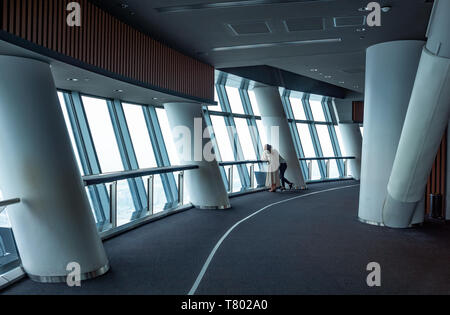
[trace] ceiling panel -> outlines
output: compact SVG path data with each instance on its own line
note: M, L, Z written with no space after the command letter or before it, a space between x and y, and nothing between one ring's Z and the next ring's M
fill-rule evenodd
M345 73L344 69L365 68L365 51L370 45L393 40L424 40L433 3L423 0L383 0L378 2L392 7L390 12L382 13L382 27L361 27L364 16L368 13L359 11L368 4L369 0L292 1L246 2L239 7L237 1L227 1L125 0L96 0L97 3L125 21L148 33L157 39L187 54L219 68L260 65L268 65L361 92L364 88L364 73ZM342 42L301 45L262 45L269 43L279 43L316 40L340 38ZM190 11L158 10L158 8L191 6ZM271 32L257 32L259 27L264 28L263 24L250 25L255 22L267 22ZM241 36L237 36L229 27L223 27L229 24L242 27ZM225 50L217 50L218 47L249 46L245 49ZM317 21L323 18L323 29L315 29L312 17ZM352 26L334 27L334 17L339 21ZM345 20L349 17L356 17L358 24ZM234 4L210 6L217 2L222 3L229 2ZM291 26L293 31L286 27L286 21L290 21ZM127 4L127 8L122 8L122 2ZM312 73L310 69L318 69Z

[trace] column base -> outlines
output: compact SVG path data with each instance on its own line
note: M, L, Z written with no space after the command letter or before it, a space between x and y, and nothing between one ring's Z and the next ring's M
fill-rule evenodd
M195 206L195 208L203 210L226 210L231 208L231 206L229 203L228 205L220 206Z
M415 215L418 210L418 207L420 203L420 199L418 202L405 202L399 201L395 199L389 194L388 194L385 201L382 212L382 216L383 222L386 226L393 228L397 228L401 229L404 228L408 228L414 221Z
M385 224L373 221L362 219L358 217L358 221L365 224L370 225L382 227L388 227ZM411 228L422 227L423 225L423 223L415 223L417 224L412 224L407 227L407 228Z
M32 275L27 273L27 275L32 281L40 283L66 283L67 279L67 275L63 276L40 276ZM80 279L82 281L93 279L101 276L107 273L110 269L110 265L108 264L94 271L81 274Z

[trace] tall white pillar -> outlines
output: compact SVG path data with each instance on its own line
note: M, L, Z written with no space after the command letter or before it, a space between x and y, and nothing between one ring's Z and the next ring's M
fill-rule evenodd
M358 124L340 123L339 128L342 138L346 153L344 155L356 157L354 160L349 160L349 167L351 171L353 178L360 180L361 167L362 145L362 137L360 129Z
M261 115L263 125L266 130L266 133L271 141L274 148L278 150L280 154L286 161L288 165L286 173L286 178L293 182L295 187L299 188L303 188L306 186L305 179L300 166L300 162L296 152L294 144L278 88L270 86L259 86L254 88L255 95Z
M230 208L230 204L227 192L222 179L218 163L211 149L212 147L209 131L203 118L202 105L198 103L168 103L164 105L172 131L172 136L177 147L180 160L183 165L198 165L199 169L187 171L185 175L186 181L186 185L192 204L198 208L207 209L226 209Z
M383 43L367 48L364 129L361 174L361 183L359 209L359 218L362 222L383 225L382 211L387 192L387 186L392 168L407 110L424 42L423 41L398 41ZM423 216L418 215L411 223L419 223L423 221Z
M416 212L425 210L420 206L420 202L423 197L429 175L441 142L442 137L448 124L450 113L450 25L448 17L450 10L450 1L446 0L435 1L432 17L428 34L429 40L423 51L409 105L402 133L388 185L388 193L383 211L383 218L385 225L395 228L405 228L409 226Z
M90 207L82 182L57 96L55 85L49 65L40 61L10 56L0 56L0 156L0 187L5 198L21 198L22 202L7 209L24 270L33 280L43 282L61 282L66 281L68 263L75 262L81 266L81 279L92 278L108 272L109 265Z

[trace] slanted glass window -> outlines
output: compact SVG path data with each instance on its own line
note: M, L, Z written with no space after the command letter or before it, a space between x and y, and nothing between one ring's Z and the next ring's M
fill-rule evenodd
M314 148L308 124L302 124L298 123L297 126L298 131L300 138L303 150L306 158L315 158L316 154ZM315 161L307 161L311 163L312 163L312 169L311 178L312 180L316 180L321 179L321 176L318 164L318 162L314 160Z
M172 135L171 127L170 126L165 109L161 108L156 108L156 112L158 117L158 119L163 136L166 147L169 157L172 166L173 165L179 165L180 163L179 157L178 154Z
M337 125L335 128L335 129L339 144L340 144L340 149L343 156L349 156L349 154L346 148L345 143L343 140L339 125L338 127Z
M307 120L304 109L302 100L299 98L291 97L290 100L292 110L294 117L295 120L303 120L303 121Z
M83 103L97 155L103 173L122 171L124 170L122 162L110 116L106 100L97 98L82 96Z
M70 121L65 102L63 93L62 92L58 92L58 96L60 104L63 114L66 125L72 145L72 146L74 153L80 172L82 175L86 175L84 172L79 156L78 148L77 147L74 136L73 131L73 127Z
M211 120L217 145L219 146L218 150L220 153L221 161L225 161L227 162L235 160L234 155L228 134L227 127L224 118L220 116L216 116L212 115Z
M11 228L11 226L9 220L7 216L6 211L5 211L0 214L0 228Z
M15 243L10 223L5 211L0 214L0 275L18 266L19 264L19 255ZM3 197L0 191L0 200L3 200Z
M252 140L250 133L248 124L246 119L242 118L235 118L236 129L240 142L243 152L245 160L256 160L256 156Z
M320 143L324 157L335 157L335 156L329 133L328 126L324 125L316 125L316 127L319 138ZM329 161L330 165L330 169L329 178L337 178L340 176L336 160L331 160Z
M226 90L231 109L232 112L238 114L245 114L240 95L239 90L239 89L232 87L226 86Z
M102 173L124 171L124 167L122 163L120 154L117 143L106 100L97 98L82 96L82 100L94 144L96 150ZM118 223L122 224L130 221L131 216L134 211L134 206L128 182L124 181L118 181L117 188L117 199Z
M322 105L322 97L319 97L311 96L309 103L313 115L314 121L321 122L326 122L326 120Z
M122 103L123 108L128 127L133 144L134 149L139 166L139 168L148 168L157 167L156 159L154 154L151 140L148 131L142 107L143 106L124 103Z
M253 90L249 90L251 91L248 91L249 98L251 103L252 109L255 116L261 116L261 115L257 101L255 94Z
M137 160L140 168L148 168L157 167L157 164L144 115L142 106L132 104L122 103L125 116L132 141ZM154 193L154 205L154 214L158 213L164 210L167 200L164 190L161 177L160 175L155 175L153 185ZM143 178L146 191L148 192L148 181L149 175Z
M256 120L256 123L260 137L263 147L266 144L268 144L268 140L266 130L261 120ZM259 158L261 158L260 156Z

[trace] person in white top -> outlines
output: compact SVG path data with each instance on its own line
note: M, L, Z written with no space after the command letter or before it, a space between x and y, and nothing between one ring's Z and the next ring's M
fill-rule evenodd
M286 182L292 190L293 184L286 179L284 175L287 168L287 164L285 160L279 153L276 149L273 149L271 145L267 144L264 147L263 160L269 162L266 180L266 186L271 187L270 192L275 192L277 188L281 186L282 190L285 189ZM281 181L282 185L280 185L280 174L281 176Z

